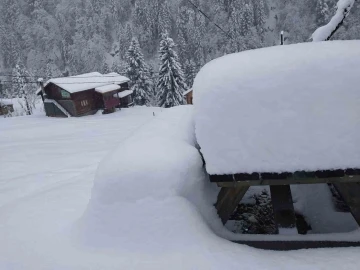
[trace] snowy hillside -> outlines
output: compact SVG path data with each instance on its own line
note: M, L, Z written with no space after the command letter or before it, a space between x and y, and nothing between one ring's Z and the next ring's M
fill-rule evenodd
M186 0L124 0L120 1L106 0L97 1L91 0L49 0L43 1L7 0L0 2L0 44L1 73L9 74L19 59L35 76L44 76L74 75L94 71L106 73L110 70L117 72L123 71L126 64L126 52L130 45L132 37L137 37L147 62L155 72L159 69L158 51L162 32L167 31L175 41L182 65L185 70L185 74L191 82L196 71L207 62L226 53L278 44L280 31L285 30L287 43L294 43L307 41L316 28L325 24L334 13L334 8L337 0L307 0L301 1L293 0L285 1L263 0L199 0L190 2ZM353 39L360 38L360 10L358 2L335 38L336 39ZM198 11L206 13L208 19Z

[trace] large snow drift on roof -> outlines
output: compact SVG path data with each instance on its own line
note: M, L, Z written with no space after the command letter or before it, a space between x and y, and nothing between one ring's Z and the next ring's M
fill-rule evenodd
M207 169L210 174L222 174L262 172L282 172L286 171L338 169L360 167L360 41L340 41L334 42L310 43L275 47L244 52L225 56L209 63L200 72L196 78L194 85L196 135L206 162Z
M89 73L76 76L59 78L52 79L47 81L46 85L52 83L71 93L79 92L104 86L111 84L121 84L129 81L129 79L116 73L110 73L104 75L98 72Z

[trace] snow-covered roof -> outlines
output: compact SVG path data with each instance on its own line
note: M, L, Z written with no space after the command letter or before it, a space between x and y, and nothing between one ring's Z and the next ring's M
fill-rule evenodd
M185 96L194 90L192 89L190 89L186 91L183 93L183 96Z
M75 76L67 77L51 79L46 82L45 86L52 83L71 93L75 93L111 84L121 84L129 81L129 79L116 73L110 73L104 75L98 72L94 72Z
M120 98L123 98L132 94L133 94L133 91L131 90L124 90L126 91L119 92L118 95Z
M0 105L6 105L4 106L12 105L14 104L10 101L5 99L0 99Z
M119 85L114 84L110 84L108 85L107 85L95 88L95 91L102 94L118 90L121 88Z
M196 133L197 139L206 162L207 170L210 174L227 174L261 172L291 172L303 170L309 171L354 168L360 168L360 88L359 84L360 64L360 41L338 41L330 42L308 43L259 49L225 56L215 60L204 66L195 79L194 89Z

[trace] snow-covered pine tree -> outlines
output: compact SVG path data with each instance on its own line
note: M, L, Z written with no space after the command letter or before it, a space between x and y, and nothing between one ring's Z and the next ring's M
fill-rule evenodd
M113 63L113 64L111 68L111 72L115 72L116 73L121 74L125 72L126 72L126 63L121 61L121 62L116 61L114 62Z
M258 33L262 40L264 39L265 28L266 18L265 8L265 4L264 0L257 0L253 1L254 8L255 22Z
M45 72L43 73L45 76L45 78L43 79L47 80L49 79L63 76L63 75L59 69L58 69L56 64L52 60L48 60L46 65L45 68Z
M23 65L22 65L19 60L18 62L13 70L12 75L12 93L17 95L18 97L23 98L24 102L25 103L23 103L19 101L20 105L22 106L26 114L27 115L31 115L33 111L33 109L31 105L31 97L35 94L30 92L32 90L28 82L30 75L29 73Z
M5 91L5 89L1 79L0 80L0 100L2 98L6 98L7 97Z
M252 4L248 3L244 5L243 13L241 19L241 27L242 35L246 36L247 35L251 32L251 29L254 25L254 8Z
M242 50L243 50L242 33L242 20L244 8L243 3L238 0L233 2L232 2L229 8L230 13L229 24L230 28L229 33L232 39L228 39L229 44L228 47L227 52L230 53L238 52Z
M190 59L185 62L184 69L185 82L188 87L192 87L195 77L196 73L196 69L194 61Z
M134 103L140 106L149 105L151 92L152 92L152 82L149 76L149 69L145 62L143 55L141 51L139 43L137 39L133 38L126 54L127 65L126 72L130 80L130 86L134 93Z
M157 94L159 106L167 108L176 106L184 104L184 98L182 94L187 87L184 80L184 76L182 68L177 54L175 50L175 44L173 40L169 37L167 33L163 33L160 45L159 55L160 59L160 63L159 76L157 84Z
M101 71L102 74L106 74L110 73L110 69L106 61L105 60L102 66Z
M328 21L330 16L330 12L329 7L327 2L329 2L326 0L317 0L316 5L316 22L318 26L320 26L325 25Z
M45 76L46 76L45 80L49 80L54 77L53 76L53 75L51 63L52 62L48 61L45 68Z
M185 63L185 59L186 60L188 55L187 50L187 44L182 30L179 30L178 35L178 44L179 58L181 62L181 63Z

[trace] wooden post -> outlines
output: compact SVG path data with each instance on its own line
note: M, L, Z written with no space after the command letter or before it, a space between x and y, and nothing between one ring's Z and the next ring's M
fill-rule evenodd
M236 208L247 191L249 187L239 187L235 188L222 188L220 192L219 191L218 199L216 205L215 205L218 212L218 214L224 224L227 224L226 223L234 212Z
M354 218L360 227L360 183L333 183L334 186L342 197L346 203L349 207L352 214Z
M289 185L283 185L281 186L270 186L272 204L274 213L275 221L277 225L278 233L280 229L280 235L281 233L281 229L296 229L296 221L294 208L292 198L290 187Z
M280 45L284 45L284 31L281 31L280 38L281 38L280 43Z

